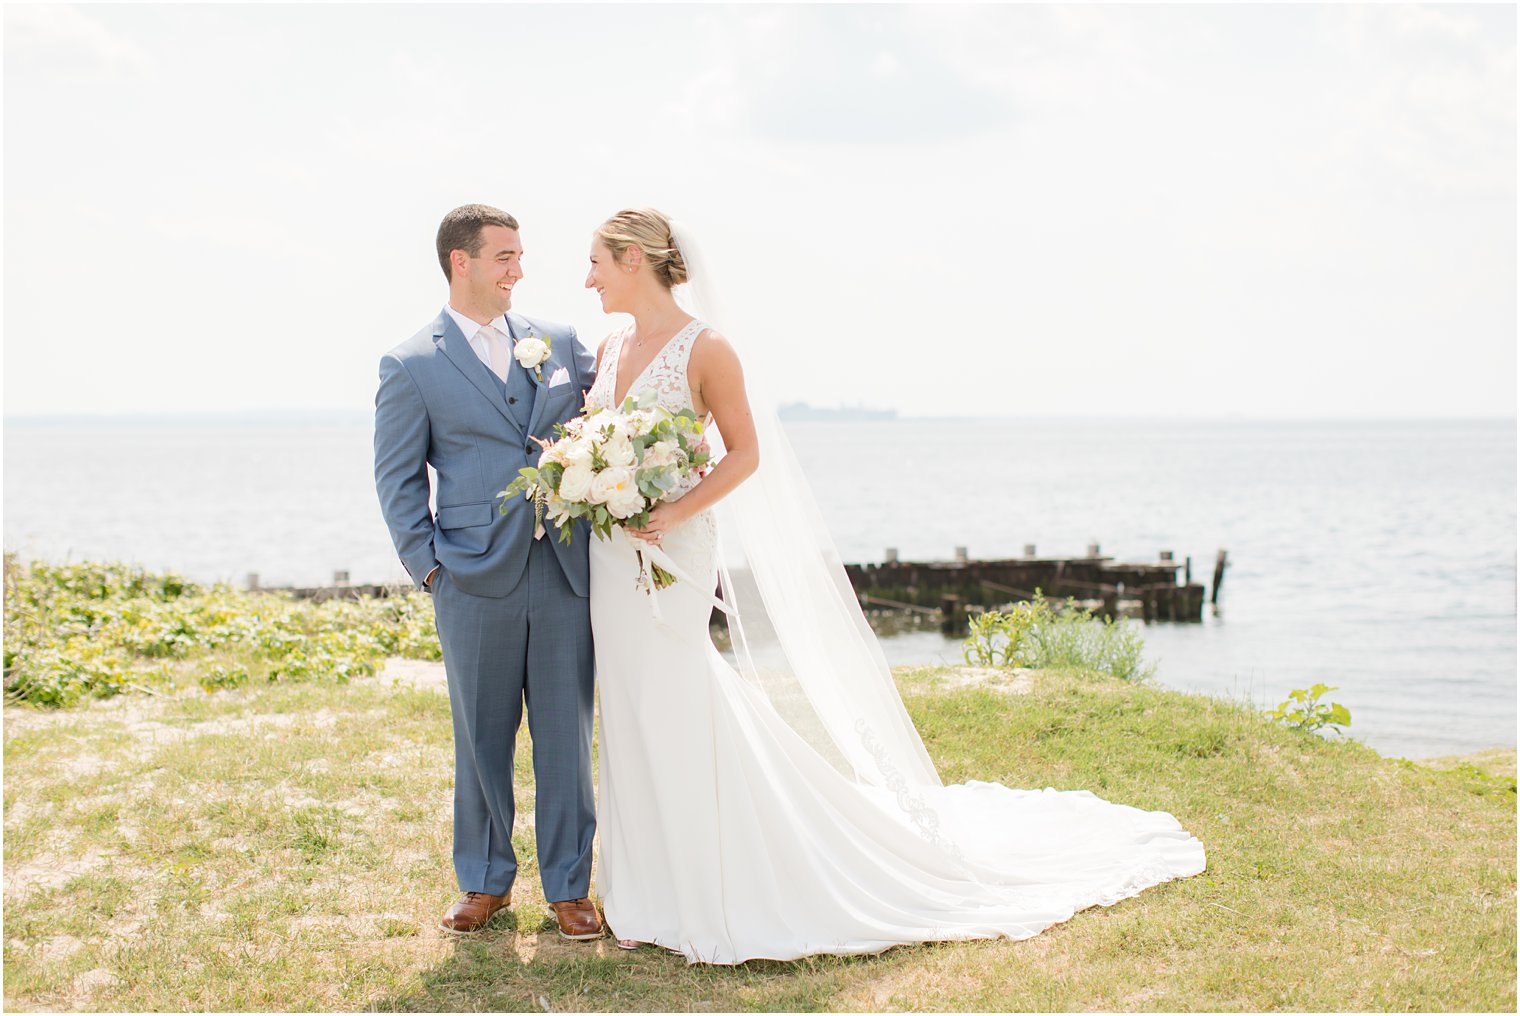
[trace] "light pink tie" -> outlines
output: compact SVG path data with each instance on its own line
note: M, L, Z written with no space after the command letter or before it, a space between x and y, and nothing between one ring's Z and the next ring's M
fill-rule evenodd
M485 343L488 365L494 374L505 383L509 378L512 360L507 338L490 325L484 325L477 333Z

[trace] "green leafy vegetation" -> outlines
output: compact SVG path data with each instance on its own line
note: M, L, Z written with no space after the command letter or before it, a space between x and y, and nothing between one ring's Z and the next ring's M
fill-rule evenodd
M1423 763L1385 758L1352 740L1305 737L1252 706L1071 669L991 674L954 668L900 668L895 674L907 708L946 783L991 779L1015 787L1087 790L1135 808L1168 810L1207 847L1208 870L1106 908L1092 908L1030 940L947 943L894 949L877 956L703 968L651 946L626 954L610 942L564 943L546 915L534 850L531 736L522 728L516 758L518 875L509 912L474 939L450 939L435 924L456 893L449 857L453 754L449 704L437 664L391 663L421 675L409 684L370 676L389 654L437 657L425 597L317 604L190 583L121 566L10 567L6 573L6 687L39 679L31 660L96 647L122 669L102 681L86 668L55 696L9 697L4 722L5 1007L16 1011L730 1011L1515 1011L1515 753L1508 749ZM325 670L314 661L325 651L350 670Z
M963 646L964 660L971 666L1085 670L1108 674L1129 681L1143 681L1153 675L1155 667L1143 661L1144 639L1129 622L1095 618L1090 610L1076 608L1074 600L1068 599L1064 610L1054 610L1038 589L1032 601L1022 601L1006 612L989 611L969 619L970 633Z
M282 593L246 593L224 585L202 586L178 576L115 563L20 564L7 554L4 571L4 686L7 699L61 707L89 697L110 697L129 690L160 691L191 683L211 691L257 682L320 680L339 683L371 673L386 655L439 660L440 654L428 596L408 590L387 598L298 601Z
M1294 689L1289 692L1289 698L1267 713L1268 717L1296 730L1313 734L1326 727L1336 734L1342 732L1339 728L1349 727L1351 720L1349 709L1342 704L1318 701L1324 694L1337 689L1317 682L1310 689Z

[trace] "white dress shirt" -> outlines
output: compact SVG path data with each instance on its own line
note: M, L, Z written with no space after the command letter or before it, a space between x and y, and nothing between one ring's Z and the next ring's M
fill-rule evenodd
M492 368L487 340L479 334L483 326L456 311L452 306L446 305L445 309L458 326L476 355L486 367L489 372ZM488 323L503 337L504 342L511 342L511 334L503 313ZM430 589L433 580L440 566L435 564L424 580L424 587Z
M463 315L447 304L445 309L459 327L473 351L489 371L492 363L486 338L479 334L483 326ZM510 344L513 340L503 313L488 323L502 336L504 341Z

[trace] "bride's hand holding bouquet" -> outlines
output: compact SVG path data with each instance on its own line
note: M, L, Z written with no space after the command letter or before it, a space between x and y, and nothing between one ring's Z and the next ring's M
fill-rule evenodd
M557 440L544 444L538 467L526 467L498 496L506 499L499 510L505 515L514 496L522 495L534 504L536 538L545 534L545 519L558 529L560 541L569 544L575 521L584 518L598 537L608 539L615 525L642 539L657 543L659 534L670 527L671 492L691 486L682 482L701 477L711 459L701 420L690 410L674 413L658 406L655 394L649 391L637 399L629 395L619 408L595 411L556 427ZM654 583L663 589L677 580L668 571L654 564Z

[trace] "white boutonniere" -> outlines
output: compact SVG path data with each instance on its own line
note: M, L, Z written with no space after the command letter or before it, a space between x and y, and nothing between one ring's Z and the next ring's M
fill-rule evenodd
M541 383L543 379L541 365L549 358L551 350L551 340L547 337L541 339L530 334L516 341L513 350L514 357L522 367L534 370L537 380Z

